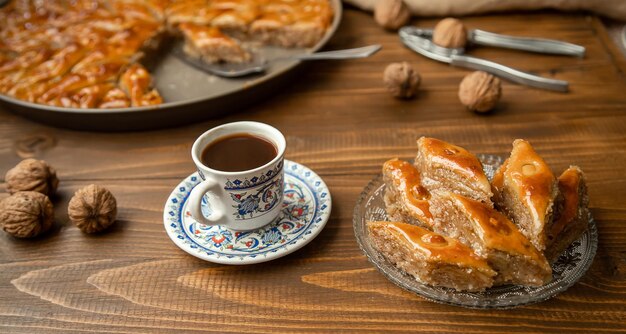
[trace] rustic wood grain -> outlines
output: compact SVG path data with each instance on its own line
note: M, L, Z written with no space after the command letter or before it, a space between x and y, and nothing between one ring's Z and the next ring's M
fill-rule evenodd
M469 72L422 58L401 46L396 36L377 27L367 14L348 9L340 29L327 48L354 47L374 43L383 44L383 50L368 60L312 63L302 70L300 79L252 109L235 111L229 116L178 128L136 133L90 133L51 128L1 110L0 114L0 172L4 172L24 157L44 158L57 168L62 183L55 202L57 226L48 234L34 240L18 240L0 233L0 333L91 333L308 332L543 333L575 333L626 332L626 80L624 59L607 35L602 22L593 16L544 13L481 16L464 19L468 26L506 34L554 38L584 45L588 51L584 59L539 55L487 48L470 50L471 54L539 74L570 81L572 91L565 95L504 83L502 100L496 112L480 116L464 110L457 98L458 82ZM600 234L599 250L591 270L577 285L547 302L508 310L473 310L431 303L390 283L369 264L356 244L352 228L352 210L363 187L378 173L382 162L391 157L413 158L418 135L428 135L448 140L476 152L506 155L514 138L528 138L556 172L576 163L587 172L592 209ZM333 194L333 211L326 227L314 241L294 254L265 264L235 267L212 264L193 258L173 245L162 227L162 205L174 186L195 169L188 155L194 138L212 126L236 120L255 120L275 125L288 137L287 157L311 167L323 177ZM108 233L87 237L69 223L65 209L73 191L94 181L109 188L119 200L119 220ZM391 98L381 84L382 71L389 62L406 60L417 66L424 82L417 100L402 101ZM437 20L421 19L414 24L433 27Z

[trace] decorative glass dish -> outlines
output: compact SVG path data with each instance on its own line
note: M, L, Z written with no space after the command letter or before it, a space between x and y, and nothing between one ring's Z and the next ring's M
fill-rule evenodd
M354 211L353 222L356 239L361 249L376 268L392 282L402 288L430 300L441 303L472 308L507 308L535 303L544 301L569 288L582 277L592 264L597 248L598 238L597 227L591 216L587 231L564 252L552 266L553 278L551 282L541 287L531 287L515 285L503 285L490 288L483 292L459 292L452 289L432 286L420 283L387 260L373 247L368 236L366 226L366 221L382 221L389 220L386 212L383 198L385 186L381 174L370 182L361 193ZM504 160L500 157L491 155L477 155L483 164L487 177L491 180L494 173Z

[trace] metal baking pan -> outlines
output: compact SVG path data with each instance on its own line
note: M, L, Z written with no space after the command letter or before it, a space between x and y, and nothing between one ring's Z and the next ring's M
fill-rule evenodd
M27 102L0 94L0 102L10 111L36 121L59 127L81 130L100 131L121 131L144 130L176 126L236 112L264 99L277 91L277 87L293 79L292 73L300 63L299 61L274 62L265 74L250 77L235 79L220 78L195 69L174 56L168 49L164 48L163 55L159 55L151 69L156 87L166 102L155 106L112 109L87 109L55 107ZM262 47L261 52L266 59L305 52L312 53L322 48L335 33L340 23L342 15L341 0L330 0L334 11L333 21L326 34L314 47L307 49L289 49L277 47Z

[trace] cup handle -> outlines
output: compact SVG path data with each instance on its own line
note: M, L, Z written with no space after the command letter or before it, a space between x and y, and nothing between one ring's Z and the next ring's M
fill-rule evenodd
M215 194L219 189L219 182L208 178L193 188L188 199L189 203L189 210L193 218L197 221L203 224L212 226L215 225L228 225L228 218L224 215L223 204ZM206 193L210 194L208 201L212 211L211 215L207 217L202 213L201 206L202 198Z

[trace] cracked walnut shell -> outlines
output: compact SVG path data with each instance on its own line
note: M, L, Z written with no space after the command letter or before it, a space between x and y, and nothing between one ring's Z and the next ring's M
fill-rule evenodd
M437 45L448 48L464 48L467 42L467 30L460 20L453 18L445 18L436 25L433 31L433 42Z
M487 112L495 107L501 96L501 83L500 79L492 75L482 71L476 71L466 76L462 81L459 88L459 100L470 110L478 112Z
M33 191L18 192L0 202L0 225L4 231L18 238L30 238L35 237L48 230L53 225L54 215L54 211L53 206L48 197L41 193Z
M411 15L410 11L402 0L378 0L374 9L374 17L376 22L385 29L396 30L407 24L410 19Z
M415 96L417 92L421 79L419 75L408 62L402 62L400 63L392 63L387 66L384 72L384 84L392 95L398 98L411 98Z
M117 205L116 200L110 191L103 187L92 184L78 190L71 199L68 206L68 214L71 221L80 229L86 233L96 233L104 230L114 223L117 213Z
M45 161L29 158L22 161L6 173L5 178L7 185L7 190L12 194L21 191L35 191L50 196L56 191L59 181L57 177L55 169L49 166Z

